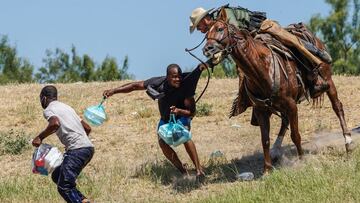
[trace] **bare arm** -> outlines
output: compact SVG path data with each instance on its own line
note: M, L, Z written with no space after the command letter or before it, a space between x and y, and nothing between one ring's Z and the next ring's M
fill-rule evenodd
M91 131L91 128L85 121L81 120L81 123L87 135L89 135Z
M170 107L171 113L175 113L173 114L183 116L190 117L194 117L196 112L196 108L195 101L194 97L188 97L190 98L185 98L184 102L185 106L186 109L183 109L177 108L174 106L172 106Z
M138 82L134 82L125 84L119 87L112 89L106 90L103 92L103 96L108 97L109 97L115 94L120 93L128 93L137 90L145 90L144 83L144 81L140 81Z
M34 138L32 142L33 146L37 147L41 144L43 139L44 139L50 135L56 132L60 126L60 122L58 118L56 116L52 116L48 121L48 125L38 136Z

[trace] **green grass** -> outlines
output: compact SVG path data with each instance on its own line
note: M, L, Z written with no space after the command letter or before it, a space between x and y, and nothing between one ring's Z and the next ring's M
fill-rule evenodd
M44 202L44 200L55 202L61 202L63 201L57 190L56 184L53 183L50 176L43 176L29 173L27 176L16 176L9 178L5 177L0 180L0 202ZM104 169L100 169L108 171L106 175L97 175L93 173L89 173L85 172L80 174L77 181L77 187L83 194L93 199L97 199L101 196L106 197L107 200L111 199L111 193L103 194L102 191L110 191L114 190L124 177L124 169L117 166Z
M356 150L349 158L346 154L335 151L326 152L326 154L320 154L315 157L300 161L298 167L284 168L277 169L267 176L263 176L249 182L245 182L235 181L232 186L223 191L215 193L210 193L206 196L188 201L207 202L360 202L360 151ZM118 185L129 184L132 180L141 179L147 182L152 182L155 186L160 188L164 185L168 186L174 183L170 174L176 174L174 168L166 162L159 160L153 163L151 162L146 163L136 170L135 174L128 176L126 174L126 170L120 167L101 168L95 169L100 171L107 170L106 176L94 173L84 173L79 177L78 182L80 190L94 199L100 198L106 201L115 201L110 194L116 192ZM28 175L8 178L3 178L0 182L0 202L22 201L29 202L35 202L44 200L61 201L61 199L57 192L55 184L52 183L50 178L37 175ZM214 161L209 161L206 165L208 176L208 184L217 183L221 184L234 181L226 179L227 175L236 174L235 170L224 166L232 164L224 158L223 159ZM199 187L193 184L188 184L179 189L173 186L173 189L178 192L186 193ZM142 201L151 201L154 199L143 197ZM109 191L108 196L101 191ZM124 199L133 199L124 195ZM226 173L221 175L217 173Z
M198 105L197 103L196 112L196 116L200 117L205 116L209 116L212 112L212 107L214 107L210 104L206 103L199 103Z
M0 201L3 202L42 202L45 200L58 201L62 200L61 196L58 194L56 185L52 182L50 177L37 175L33 174L30 174L26 176L19 176L14 178L2 180L0 184ZM92 197L98 197L100 193L97 187L93 187L97 185L93 177L90 177L85 174L81 174L78 180L79 186L78 185L79 190L86 194L91 194Z
M0 185L0 201L3 202L18 202L16 201L30 202L43 201L44 199L58 201L60 197L57 193L55 183L53 186L49 185L50 178L42 177L38 175L28 175L26 176L17 176L10 178L5 178L1 180Z
M28 137L30 136L26 135L24 131L15 131L12 129L7 132L0 132L0 155L7 154L18 155L25 151L25 150L29 149Z
M154 114L154 113L153 109L145 107L141 107L138 111L137 114L138 118L149 118L153 116Z
M360 154L357 150L348 159L341 144L341 152L327 147L324 153L312 155L295 165L276 166L277 170L266 177L261 176L263 160L259 128L250 126L251 109L236 118L228 119L227 113L237 92L238 84L237 79L211 80L209 88L197 105L198 113L192 123L193 138L202 164L207 175L206 185L200 186L194 184L193 179L183 181L179 172L167 161L157 143L156 128L159 117L156 103L143 92L137 91L126 95L117 95L106 101L106 111L109 118L104 125L92 129L91 137L96 149L95 156L79 177L78 188L94 202L314 202L360 202L360 176ZM31 174L31 155L33 149L29 141L45 128L47 124L42 115L42 110L38 98L42 85L17 85L1 86L3 94L0 98L0 110L4 113L0 133L0 202L64 202L58 193L55 185L49 177ZM323 107L315 109L305 102L299 105L299 128L304 144L317 141L316 136L329 133L330 139L340 132L339 122L327 98ZM81 114L84 109L98 102L102 91L128 82L127 80L105 83L63 84L57 84L60 95L60 100L68 104ZM357 126L358 122L360 97L358 96L360 81L358 77L335 76L335 80L344 109L349 128ZM195 173L193 164L182 145L175 149L183 163L188 164L191 174ZM235 179L236 174L249 170L255 174L255 180L248 182L240 182ZM280 119L272 116L271 133L272 142L280 126ZM45 142L56 146L63 151L63 146L55 135L50 135ZM284 148L289 150L288 144L293 147L288 131L284 141ZM224 157L211 158L213 150L222 150ZM198 91L206 85L206 79L200 79ZM15 95L23 95L15 100L10 96ZM232 124L240 124L241 128L233 128ZM13 135L9 132L14 128ZM321 144L327 146L327 141Z
M320 160L312 160L308 162L302 167L298 169L290 168L279 169L274 171L269 175L250 182L237 182L234 187L221 193L198 201L199 202L360 202L360 153L358 149L350 158L346 158L346 155L339 153L324 154Z

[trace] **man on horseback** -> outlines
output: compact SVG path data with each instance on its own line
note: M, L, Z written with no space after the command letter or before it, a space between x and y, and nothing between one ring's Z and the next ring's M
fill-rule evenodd
M285 46L294 48L310 61L313 65L311 70L307 77L311 85L309 86L310 96L314 99L329 89L329 86L324 78L326 74L322 63L331 63L332 60L329 54L324 50L320 50L314 45L306 41L301 39L284 29L276 22L266 18L266 13L263 12L253 11L240 7L230 7L226 5L217 9L213 9L206 10L200 7L193 10L190 19L190 34L196 29L203 33L207 33L211 27L216 21L222 7L224 8L230 24L232 24L239 28L247 30L253 34L260 33L267 33L269 34L284 44Z
M301 144L301 138L299 130L298 106L297 105L307 91L312 85L307 78L305 85L301 84L306 76L310 75L313 69L305 66L313 66L311 59L306 59L302 52L302 47L294 44L302 42L301 39L310 42L317 48L321 50L325 49L324 44L312 34L301 24L297 24L287 28L286 29L298 37L292 36L275 23L265 20L261 23L259 32L264 31L255 36L247 29L239 29L234 25L230 23L225 8L221 8L219 16L206 34L206 43L203 48L203 54L215 64L217 64L227 55L231 55L237 66L245 76L238 96L233 103L233 108L235 101L238 105L236 110L232 112L231 116L238 115L245 111L247 107L252 106L253 116L255 118L260 129L262 146L264 155L264 173L269 172L273 168L271 158L277 157L281 157L281 144L289 126L291 139L295 145L300 159L304 153ZM344 111L341 102L338 97L336 88L331 75L331 64L321 63L320 75L326 80L328 86L327 95L331 102L332 108L339 119L345 141L345 147L347 152L351 152L354 148L354 144L351 138L351 134L347 127L344 117ZM270 151L270 134L271 122L270 117L275 114L281 118L281 126L276 140ZM326 91L323 88L318 91Z

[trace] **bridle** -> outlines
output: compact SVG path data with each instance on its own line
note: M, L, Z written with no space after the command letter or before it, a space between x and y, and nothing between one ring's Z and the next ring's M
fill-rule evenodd
M227 39L233 39L234 43L230 44L229 44L225 47L223 49L217 50L217 52L221 52L225 54L226 55L230 54L233 50L233 48L237 46L239 38L235 35L235 31L233 27L229 26L229 24L221 20L216 20L215 22L206 35L206 40L212 40L221 45L222 45L222 42ZM215 38L209 37L208 36L210 31L214 26L217 22L218 22L222 23L225 27L223 30L227 29L227 35L220 39L220 40ZM212 55L213 57L213 54Z

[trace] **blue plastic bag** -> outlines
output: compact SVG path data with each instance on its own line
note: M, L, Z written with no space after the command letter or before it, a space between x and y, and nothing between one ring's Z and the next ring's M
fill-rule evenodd
M84 112L84 116L86 121L90 123L90 124L94 126L98 126L102 124L106 119L107 118L106 116L105 107L102 105L105 100L105 96L102 101L101 101L99 105L92 106L87 108Z
M160 126L158 132L158 134L165 142L166 143L175 147L188 141L192 138L192 136L189 130L185 128L185 127L180 121L176 121L175 116L174 114L170 114L170 118L169 123Z

